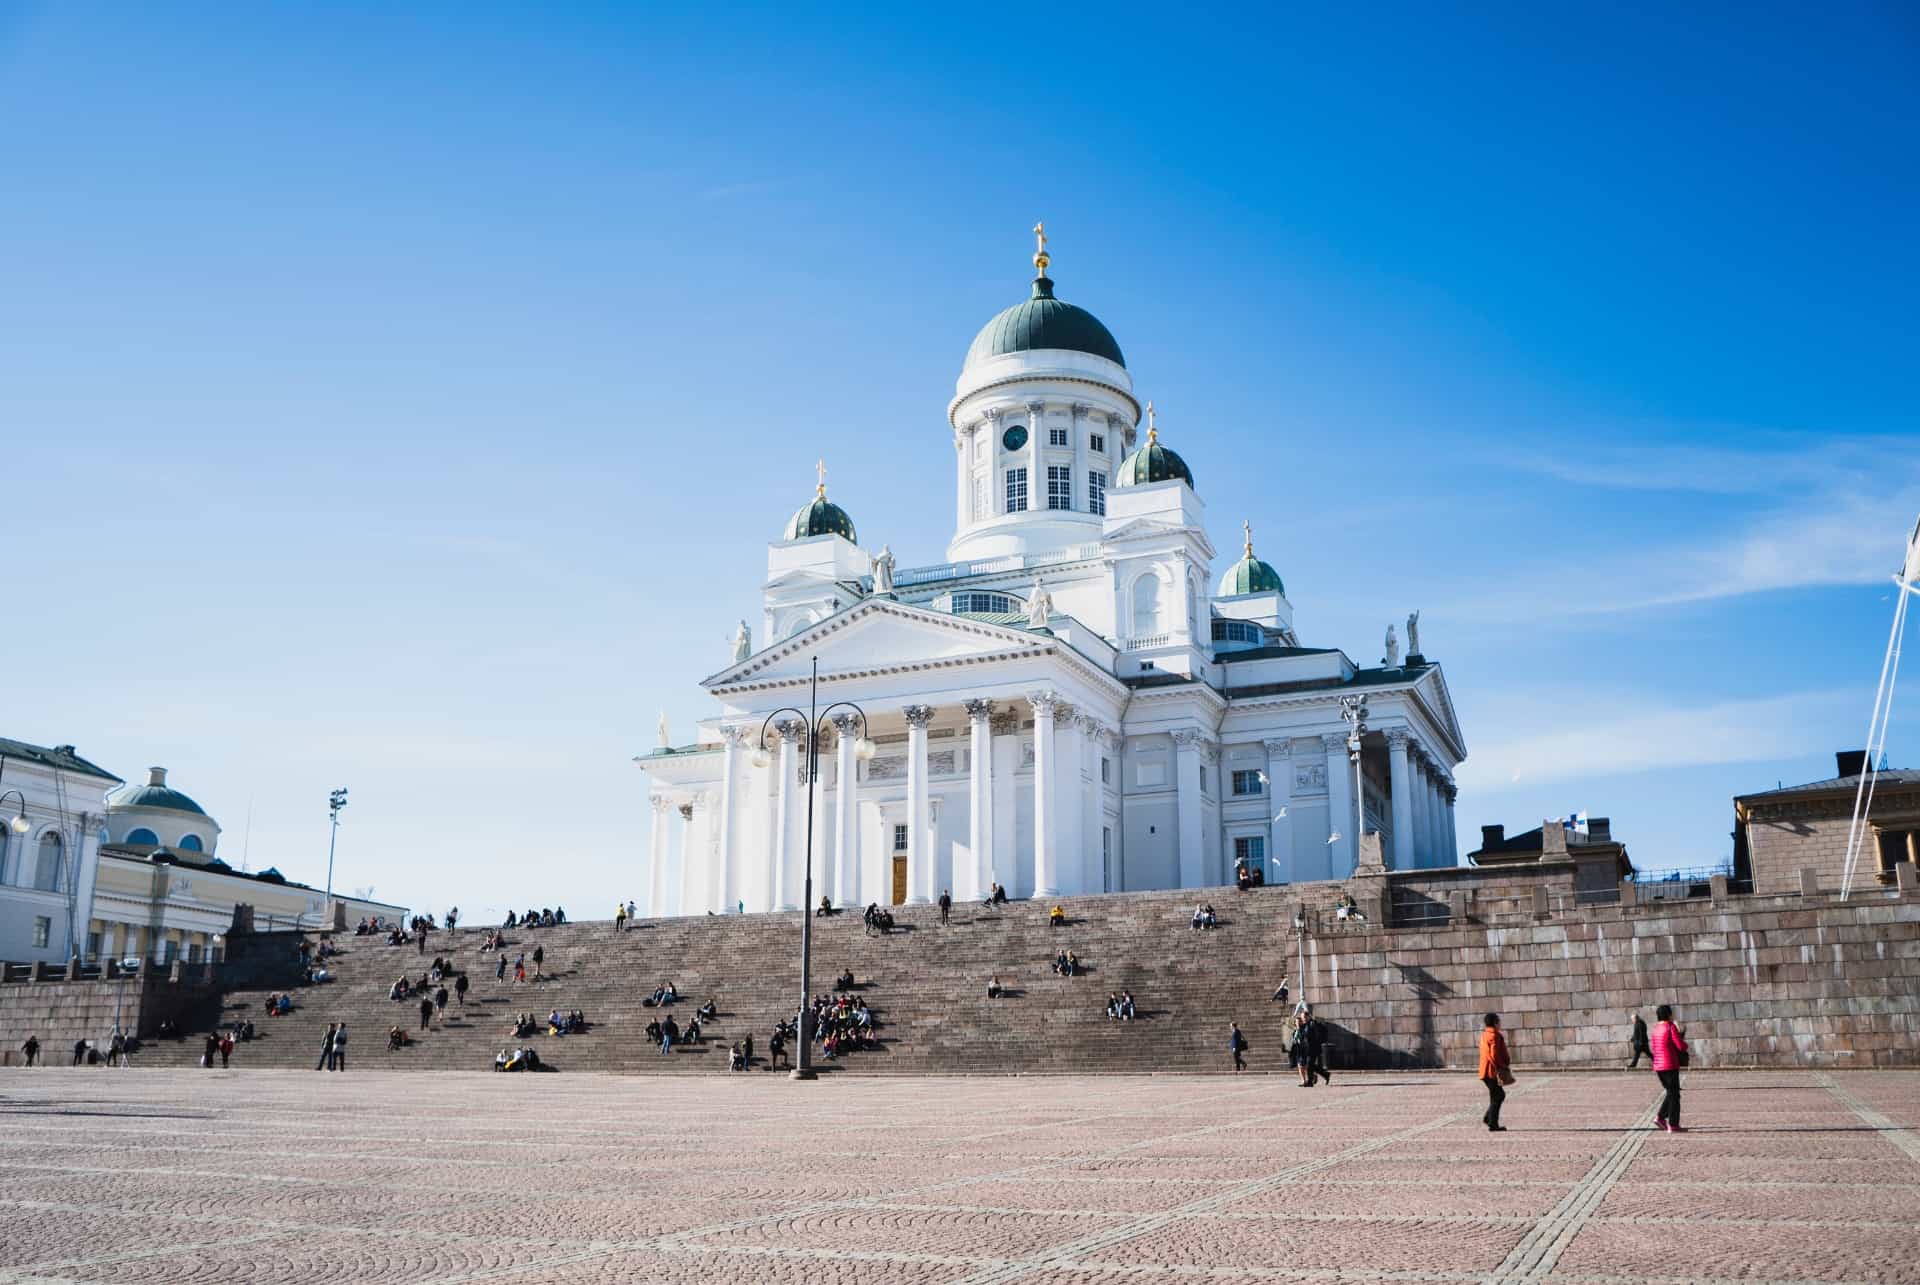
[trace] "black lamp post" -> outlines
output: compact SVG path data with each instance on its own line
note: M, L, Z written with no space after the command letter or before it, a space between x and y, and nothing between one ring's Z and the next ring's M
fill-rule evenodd
M796 1028L797 1049L791 1080L812 1080L818 1077L811 1063L812 1021L810 971L811 967L812 871L814 797L820 743L826 720L837 709L846 708L859 718L861 734L855 745L856 756L864 760L872 756L873 745L867 734L867 722L864 711L850 701L835 702L822 712L817 707L818 663L816 656L812 662L809 709L806 713L790 706L769 713L760 732L756 756L764 764L766 753L766 735L775 718L787 713L804 720L807 728L806 763L807 810L803 892L800 979L801 998ZM840 789L848 789L851 783L842 780Z

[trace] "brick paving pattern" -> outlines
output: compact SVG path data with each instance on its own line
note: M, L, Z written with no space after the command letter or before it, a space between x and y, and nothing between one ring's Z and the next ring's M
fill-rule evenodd
M1439 1073L1348 1075L1309 1091L1280 1076L827 1079L803 1086L769 1074L640 1080L596 1075L60 1069L0 1071L0 1282L515 1282L809 1282L1110 1285L1170 1278L1216 1281L1650 1283L1920 1281L1920 1072L1698 1072L1688 1076L1686 1137L1650 1128L1658 1086L1643 1072L1527 1076L1509 1096L1506 1135L1484 1132L1478 1082Z

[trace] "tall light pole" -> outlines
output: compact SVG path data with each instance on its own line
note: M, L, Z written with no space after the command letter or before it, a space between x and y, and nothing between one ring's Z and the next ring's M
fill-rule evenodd
M818 1078L811 1062L812 1023L810 973L811 962L812 874L814 796L820 743L827 719L838 709L848 709L859 719L861 734L855 743L855 756L863 761L871 758L875 748L868 734L865 712L850 701L836 702L820 712L817 705L818 665L816 656L812 662L809 711L805 714L789 706L771 712L764 721L754 756L755 765L765 768L770 758L766 746L766 735L775 718L787 713L805 719L807 730L806 786L807 805L800 972L801 999L796 1027L797 1050L791 1080L812 1080ZM850 782L841 781L840 789L850 788Z
M331 792L329 801L330 831L329 856L326 889L327 902L331 905L334 859L340 811L348 804L348 790L343 787Z
M1364 696L1347 696L1340 699L1341 716L1349 728L1346 742L1354 778L1354 835L1356 868L1360 860L1360 848L1364 825L1363 781L1361 766L1362 739L1367 728L1368 707Z

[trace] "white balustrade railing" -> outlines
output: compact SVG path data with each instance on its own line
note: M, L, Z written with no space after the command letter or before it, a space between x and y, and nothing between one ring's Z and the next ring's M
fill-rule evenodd
M1026 555L1014 555L902 569L895 573L894 582L897 587L1013 572L1101 557L1103 546L1096 542L1050 552Z
M1171 640L1171 634L1161 634L1138 637L1126 640L1124 650L1130 652L1147 650L1167 646Z

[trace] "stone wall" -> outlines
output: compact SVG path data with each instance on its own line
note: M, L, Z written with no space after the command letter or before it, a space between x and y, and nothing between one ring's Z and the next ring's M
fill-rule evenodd
M1814 870L1820 889L1837 892L1842 882L1851 816L1836 817L1815 815L1813 808L1768 808L1769 816L1750 819L1746 827L1755 894L1766 895L1799 891L1802 869ZM1870 848L1862 853L1855 880L1873 883L1878 869L1875 853ZM1795 811L1799 815L1779 815Z

